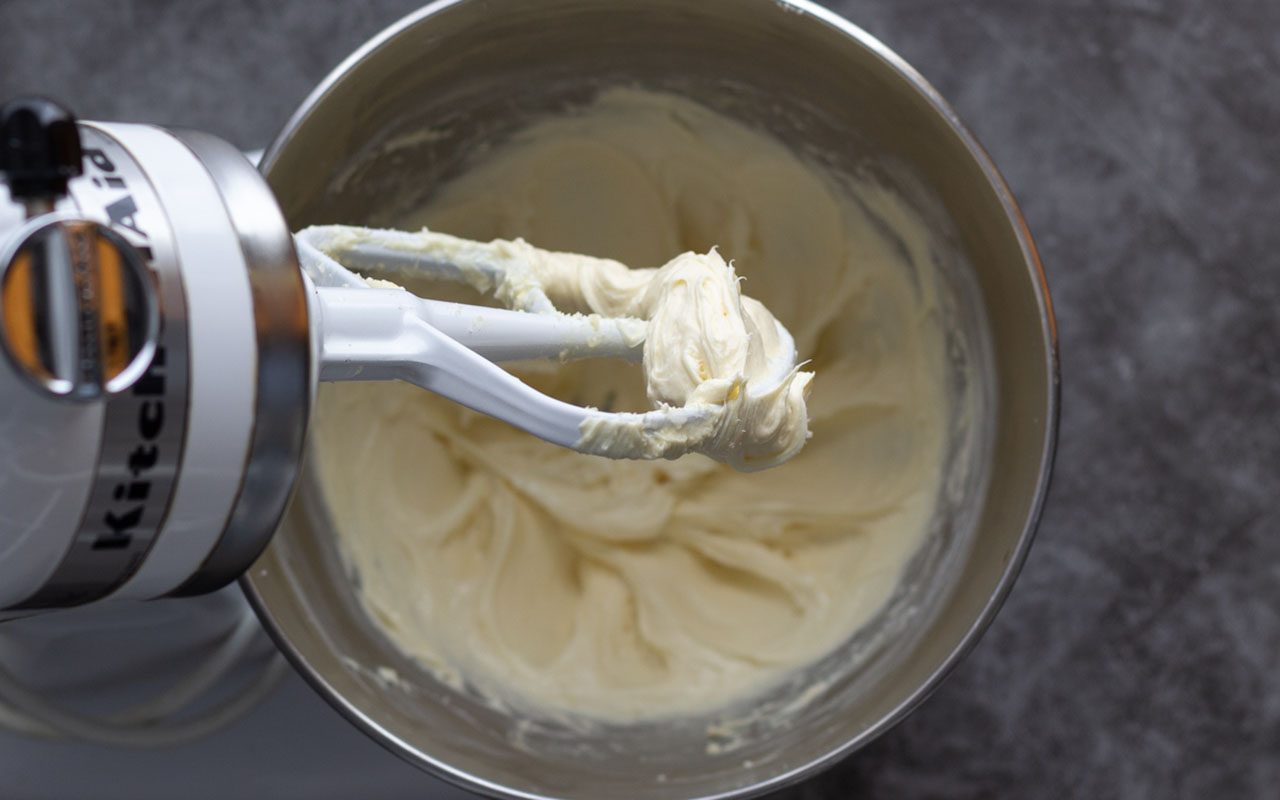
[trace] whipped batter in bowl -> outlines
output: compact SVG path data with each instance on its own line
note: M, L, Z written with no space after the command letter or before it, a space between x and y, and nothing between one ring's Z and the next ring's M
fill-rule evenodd
M613 88L580 109L536 122L484 156L400 226L421 225L473 239L522 237L538 247L612 258L637 267L656 267L686 249L731 259L745 290L789 327L806 370L816 373L806 419L814 437L793 460L767 471L746 473L696 454L671 462L616 461L564 451L409 386L380 384L325 386L313 440L320 483L344 553L359 581L361 603L396 646L439 676L532 716L571 714L615 722L704 714L748 699L828 654L882 610L927 534L938 501L954 402L947 385L947 339L930 252L935 236L904 200L872 183L838 184L778 140L675 95ZM650 369L649 382L634 365L588 361L517 369L527 382L566 401L636 411L690 383ZM639 271L609 276L563 270L548 277L548 293L585 311L623 313L644 297ZM676 304L645 345L658 348L693 309ZM424 295L480 303L483 295L427 283L412 287ZM668 281L698 279L697 267L676 260ZM726 383L716 401L745 400ZM804 382L788 381L802 410Z

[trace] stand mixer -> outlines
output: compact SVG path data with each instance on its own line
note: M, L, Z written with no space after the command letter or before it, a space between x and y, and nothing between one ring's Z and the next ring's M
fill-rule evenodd
M21 99L0 108L0 170L8 185L8 202L0 204L0 340L0 446L6 454L0 473L0 613L78 606L106 598L139 599L208 593L229 583L255 560L276 528L296 479L316 380L405 380L564 447L611 457L627 456L614 442L592 443L581 433L592 423L613 422L656 436L708 424L712 414L706 405L666 406L645 413L612 413L565 403L535 391L493 362L538 358L617 357L639 362L645 337L645 320L559 313L539 288L522 291L513 310L428 301L395 287L372 288L343 264L388 275L425 275L494 289L518 266L499 242L485 245L436 234L329 227L307 229L293 238L265 181L234 147L204 133L116 123L81 123L51 100ZM744 391L767 393L795 371L795 348L789 333L777 323L778 348L761 382ZM447 244L448 258L424 256L424 244Z
M0 608L22 612L84 604L110 596L136 598L204 593L227 583L246 567L264 546L291 490L310 403L310 346L305 288L282 217L264 183L236 149L208 135L133 125L82 124L48 100L18 100L4 107L1 165L8 184L8 202L0 203L4 346L0 367L0 437L6 457L0 465L0 508L4 508L0 557Z

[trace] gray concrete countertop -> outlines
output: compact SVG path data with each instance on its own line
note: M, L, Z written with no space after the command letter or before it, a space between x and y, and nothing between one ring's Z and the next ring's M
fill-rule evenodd
M1038 539L1018 585L990 632L934 697L900 726L846 763L779 798L813 800L853 798L1273 798L1280 783L1280 200L1280 5L1272 0L845 0L829 4L906 57L940 88L990 151L1023 205L1048 270L1060 324L1064 387L1061 439L1054 484ZM125 2L0 0L0 98L32 89L62 98L84 117L179 124L210 130L245 148L265 145L305 93L347 52L418 3L414 0ZM293 678L252 716L211 740L161 753L117 752L0 737L0 798L321 797L458 798L356 733Z

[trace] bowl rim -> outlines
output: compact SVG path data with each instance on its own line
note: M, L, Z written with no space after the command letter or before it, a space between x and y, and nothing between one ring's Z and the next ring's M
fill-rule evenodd
M743 800L779 790L829 768L893 728L930 697L977 644L1008 597L1026 559L1041 519L1050 483L1060 423L1060 363L1056 320L1046 275L1030 230L1009 186L982 145L936 88L903 58L865 30L840 15L809 0L769 0L784 10L805 16L836 31L872 53L903 80L940 115L959 138L997 196L1021 249L1023 261L1034 285L1046 370L1045 435L1038 462L1034 496L1022 529L990 597L949 654L934 668L929 677L887 714L834 749L803 764L750 785L703 796L697 800ZM255 582L256 569L252 569L239 579L242 589L274 642L308 683L336 710L390 752L431 774L465 790L504 800L556 800L549 796L512 789L453 766L422 751L392 733L347 700L298 651L272 615ZM346 75L381 48L426 19L467 0L435 0L388 25L335 66L293 112L260 159L259 168L266 175L314 109L327 98Z

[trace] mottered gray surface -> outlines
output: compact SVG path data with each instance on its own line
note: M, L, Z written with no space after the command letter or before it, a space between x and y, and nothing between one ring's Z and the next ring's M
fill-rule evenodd
M1058 314L1063 362L1062 433L1054 483L1036 545L1014 592L991 630L935 696L904 723L850 760L776 800L843 800L847 798L1273 798L1280 783L1280 194L1280 4L1270 0L848 0L829 4L897 50L939 87L988 148L1023 205L1048 270ZM127 2L0 0L0 97L36 90L62 98L85 117L167 123L206 129L246 148L265 145L308 90L352 48L417 4L414 0ZM0 798L461 798L375 746L293 677L253 715L209 740L165 752L134 752L31 742L0 733Z

